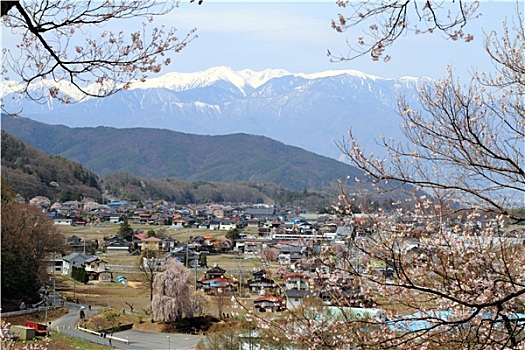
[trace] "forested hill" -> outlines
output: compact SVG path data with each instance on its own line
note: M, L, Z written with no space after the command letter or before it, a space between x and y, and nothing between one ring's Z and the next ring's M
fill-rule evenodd
M338 179L348 177L352 179L361 174L359 170L336 160L318 155L265 137L245 134L237 134L217 136L208 136L182 133L168 130L142 128L120 129L107 127L85 128L71 128L64 126L44 124L25 118L2 115L2 129L23 141L49 154L59 155L78 162L95 172L100 176L106 176L118 171L125 172L139 176L162 179L173 178L189 181L209 181L231 183L246 181L260 183L273 183L288 189L296 190L328 188Z
M80 196L95 198L100 198L99 180L96 174L75 162L59 156L49 156L43 152L25 144L2 130L1 139L1 147L2 175L8 182L14 193L20 194L27 200L36 196L44 196L53 200L64 201L76 199Z
M275 203L283 205L300 205L314 210L329 206L332 201L329 196L309 191L292 191L273 184L269 184L250 182L233 184L202 181L191 182L174 179L157 179L135 176L127 173L117 172L102 180L93 172L75 162L59 156L49 156L43 152L32 147L2 131L2 178L6 180L13 193L19 194L27 200L37 196L45 196L52 200L61 202L86 198L100 199L102 192L106 192L109 196L132 201L165 200L181 204L214 202L245 203Z

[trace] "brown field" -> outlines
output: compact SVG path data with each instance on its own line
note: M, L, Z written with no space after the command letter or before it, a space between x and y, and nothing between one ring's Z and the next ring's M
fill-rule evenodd
M149 290L144 281L144 276L138 271L127 270L113 272L113 278L119 275L125 276L129 281L127 285L115 283L97 283L81 284L66 276L58 276L56 281L57 289L68 301L78 300L80 304L98 307L102 312L119 313L119 323L133 323L135 329L154 331L162 331L166 326L151 322L149 312ZM250 278L252 270L261 266L260 259L239 259L235 255L229 254L214 255L210 254L207 258L208 267L212 267L216 263L227 271L225 276L238 279L242 276L243 284ZM105 237L113 236L118 233L119 226L115 224L109 224L105 226L87 227L58 227L64 235L75 235L89 241L97 239L101 245ZM131 225L133 229L162 231L169 236L186 243L189 236L205 235L224 236L227 232L196 229L168 230L166 226L146 225ZM141 256L133 256L124 252L118 253L101 253L97 255L109 264L116 265L138 266ZM233 311L243 313L241 309L233 307L230 297L221 299L223 313L229 314ZM209 315L218 316L218 302L215 297L210 296L208 306L204 313ZM205 268L190 269L190 281L195 284L195 276L198 280L204 276ZM257 235L255 228L242 232L248 235ZM253 296L244 300L247 306L251 308ZM130 312L133 306L133 313Z
M109 223L102 226L57 226L60 231L66 236L73 235L83 238L85 237L88 241L98 239L101 243L105 237L109 237L117 234L120 226L116 224L111 224ZM162 231L167 235L176 239L184 243L188 242L188 237L192 237L200 235L212 235L217 237L225 235L227 231L200 229L190 228L192 229L169 230L168 226L150 225L141 225L131 224L130 226L135 230L142 230L146 232L153 229L156 232ZM257 235L256 229L252 228L247 228L242 230L243 233L249 235Z

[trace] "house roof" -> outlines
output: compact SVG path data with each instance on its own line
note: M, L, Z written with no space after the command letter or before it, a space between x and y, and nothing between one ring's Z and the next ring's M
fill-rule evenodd
M313 292L306 290L285 290L285 293L286 297L291 298L304 298L308 296L313 296L314 294Z
M74 252L70 254L63 257L62 260L68 262L75 261L73 260L82 261L82 262L88 259L88 256L78 252Z
M103 245L106 247L128 247L132 244L131 243L123 239L112 239Z
M226 270L222 268L217 265L214 266L210 269L207 270L206 273L224 273Z
M270 302L279 303L283 301L283 299L279 297L275 296L262 296L255 299L254 298L254 302L261 302L266 301Z
M133 237L139 240L142 240L147 237L143 232L137 233L139 232L135 233L134 232Z
M162 240L156 237L146 237L140 240L143 242L161 242Z
M84 263L89 264L92 262L96 262L100 263L102 262L106 263L104 262L107 262L97 257L93 256L89 258L84 261Z
M255 215L272 215L275 213L275 209L273 208L247 208L245 211L246 214Z
M238 283L234 279L221 277L219 278L207 279L203 279L199 281L200 283L209 285L211 287L217 287L228 286Z
M298 273L292 273L284 276L282 277L286 280L288 279L295 278L310 279L310 276Z

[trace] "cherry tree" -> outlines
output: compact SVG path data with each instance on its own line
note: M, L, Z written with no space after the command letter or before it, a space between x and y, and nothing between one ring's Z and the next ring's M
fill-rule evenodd
M66 102L73 102L89 96L94 97L104 97L129 87L133 80L144 80L150 73L158 73L162 67L171 64L171 54L179 52L195 37L195 29L185 34L179 34L175 28L154 27L153 22L155 17L167 14L178 6L178 2L166 1L138 1L134 0L112 1L72 1L68 0L44 1L2 1L1 13L2 17L2 30L9 30L20 38L20 42L15 49L3 49L3 73L4 79L14 75L21 79L21 84L12 83L8 86L36 100L48 95ZM30 84L51 79L55 84L43 84L41 89L29 89ZM110 26L124 28L130 24L138 27L131 30L124 29L116 31L110 30ZM142 23L136 23L138 18L143 18Z
M317 281L316 291L324 291L325 305L319 303L296 310L291 310L273 319L259 317L259 327L282 335L276 340L279 345L291 343L297 348L318 349L522 349L525 338L525 236L516 238L505 235L510 225L524 225L525 165L525 113L525 39L522 13L518 13L512 24L504 23L502 34L489 33L486 38L486 49L496 68L495 74L476 73L468 84L460 85L451 73L446 79L422 86L419 93L421 108L417 110L404 99L399 99L399 111L407 142L381 140L387 157L381 158L368 153L350 131L349 137L338 143L340 150L367 175L359 181L370 182L379 191L403 189L411 194L411 207L402 202L392 203L393 211L368 213L371 225L363 228L352 212L356 202L355 193L350 193L341 181L339 200L333 208L359 232L330 255L317 257L317 261L332 269L329 278Z
M349 49L348 55L334 55L329 51L329 55L333 60L340 61L351 60L367 54L375 61L382 59L387 62L391 57L385 54L385 50L394 44L400 37L409 33L420 34L439 32L453 40L463 40L467 42L474 39L471 34L464 32L464 28L467 23L478 15L478 1L461 1L449 2L437 0L421 1L410 0L394 1L362 1L338 0L337 5L343 10L336 19L332 20L332 28L338 32L344 32L351 28L362 28L362 35L347 41Z
M172 322L182 318L184 316L193 317L192 294L193 289L188 280L188 270L180 263L173 259L169 259L165 264L165 271L155 275L153 285L153 297L151 302L152 316L154 320L164 322Z
M503 37L499 40L495 31L487 37L486 48L497 70L495 74L480 73L474 76L468 85L463 86L456 83L452 74L446 79L422 86L418 95L423 110L414 110L405 99L400 98L398 113L402 119L404 135L409 142L403 143L382 139L382 145L387 154L386 158L370 157L350 131L349 137L338 144L340 150L357 166L365 171L371 179L378 181L396 181L425 189L436 198L446 196L449 200L461 204L462 208L478 209L506 216L516 222L523 222L525 216L513 210L513 206L521 206L525 189L525 178L523 141L525 136L524 124L525 50L524 26L520 15L515 19L519 22L510 30L505 22Z

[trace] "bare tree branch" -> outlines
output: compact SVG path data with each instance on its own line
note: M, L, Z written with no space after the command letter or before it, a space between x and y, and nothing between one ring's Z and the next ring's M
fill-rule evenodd
M105 97L123 89L129 88L131 82L143 80L151 73L157 73L166 65L171 64L171 54L177 53L196 37L194 29L179 38L176 28L152 27L151 23L155 17L168 14L178 6L177 2L152 1L144 2L131 0L121 1L85 1L81 2L62 0L58 1L7 2L5 6L2 1L2 15L3 26L22 38L15 51L4 49L3 75L14 74L22 78L22 85L11 84L14 90L26 95L35 100L41 100L49 95L67 103L77 101L87 97ZM107 24L116 23L121 20L127 20L137 26L137 30L126 32L122 30L115 32L104 28ZM50 79L56 83L50 86L43 86L41 90L29 90L29 85L39 80ZM144 23L136 22L142 18Z

